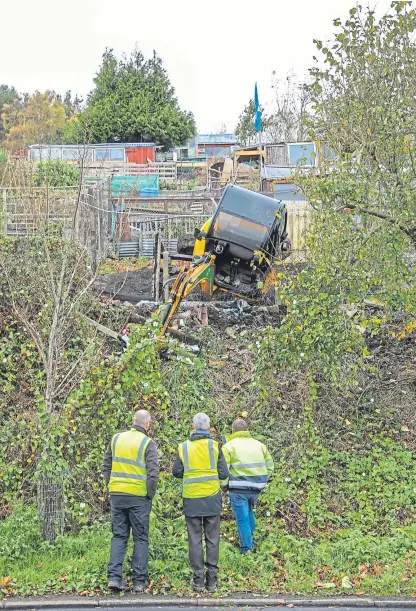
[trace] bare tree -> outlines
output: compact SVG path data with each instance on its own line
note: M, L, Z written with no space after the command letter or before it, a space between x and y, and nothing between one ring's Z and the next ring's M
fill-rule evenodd
M82 187L62 188L34 188L32 182L22 177L19 187L7 196L14 201L19 231L25 235L6 237L0 241L0 311L10 315L24 327L37 349L41 373L40 392L38 410L44 424L44 452L38 467L40 482L48 482L48 495L40 485L37 493L41 495L43 533L46 539L53 540L60 530L51 507L62 513L63 503L62 471L65 462L60 453L58 440L62 409L72 389L79 384L83 375L103 357L104 341L91 330L84 318L95 307L92 291L96 270L86 234L88 219L95 218L96 226L91 246L96 247L102 236L96 237L102 225L100 215L108 217L107 209L97 209L105 205L101 198L95 198L90 192L88 201L84 200L85 191ZM74 209L77 214L86 212L83 227L83 245L79 241L75 231L79 224L74 222ZM53 483L55 493L49 493Z
M278 79L275 72L273 72L273 83L272 87L275 92L272 113L268 116L265 128L264 140L270 142L300 142L309 139L307 123L308 117L308 109L310 102L310 94L303 84L298 81L293 73L288 74L284 80Z

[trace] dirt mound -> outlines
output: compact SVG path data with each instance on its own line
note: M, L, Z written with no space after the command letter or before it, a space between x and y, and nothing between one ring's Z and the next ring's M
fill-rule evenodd
M100 294L115 300L126 301L135 304L140 301L153 299L152 286L152 269L145 267L140 270L109 274L97 277L94 284L95 291Z

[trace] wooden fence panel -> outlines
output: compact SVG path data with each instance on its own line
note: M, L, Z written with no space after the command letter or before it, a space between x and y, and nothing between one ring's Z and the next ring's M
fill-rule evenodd
M285 202L287 207L288 219L288 232L294 257L302 258L305 246L304 241L305 237L311 218L312 209L310 205L305 202L290 202Z
M177 163L156 162L144 164L128 164L130 163L116 164L105 163L99 164L90 164L87 171L88 177L104 177L117 175L126 176L158 175L161 182L172 183L177 183Z

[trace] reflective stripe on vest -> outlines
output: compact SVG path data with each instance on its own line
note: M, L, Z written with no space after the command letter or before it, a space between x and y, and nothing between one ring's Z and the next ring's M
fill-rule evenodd
M109 484L109 491L112 492L131 494L138 496L147 496L147 473L145 465L145 454L147 446L150 442L150 438L135 429L125 432L116 434L113 438L111 443L112 453L112 469Z
M178 451L184 467L183 486L183 498L202 498L216 494L220 489L217 467L219 450L218 443L209 438L192 441L188 440L179 445Z
M273 461L266 462L263 457L263 447L261 442L250 437L237 437L230 440L224 447L224 451L231 456L230 467L229 487L230 491L240 489L260 491L266 486L268 479L268 467L273 467Z

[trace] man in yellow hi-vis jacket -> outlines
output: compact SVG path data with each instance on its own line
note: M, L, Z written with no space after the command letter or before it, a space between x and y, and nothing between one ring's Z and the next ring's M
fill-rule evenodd
M229 474L223 455L216 441L212 439L209 432L210 420L206 414L200 413L193 418L193 432L188 440L179 445L177 454L173 465L172 472L174 476L183 480L184 513L186 518L188 536L189 560L194 573L191 582L194 591L202 591L205 586L208 591L214 591L217 583L220 531L220 517L222 506L220 486L220 480L226 480ZM204 561L202 535L203 530L206 544L206 578L204 582Z
M157 445L147 435L151 420L149 412L145 410L140 410L135 413L131 430L115 434L108 447L104 457L103 474L110 493L113 536L111 546L110 562L108 568L109 588L115 590L127 590L127 584L122 581L122 566L126 552L131 528L134 544L132 560L133 582L134 592L142 592L147 586L149 517L153 498L157 487L159 471Z
M232 426L232 435L226 436L226 442L222 449L230 474L229 481L230 503L236 519L240 542L240 550L243 555L251 551L253 547L253 536L256 526L256 522L253 510L260 493L266 486L268 480L272 474L274 469L273 459L265 445L251 436L246 422L242 419L237 419Z

